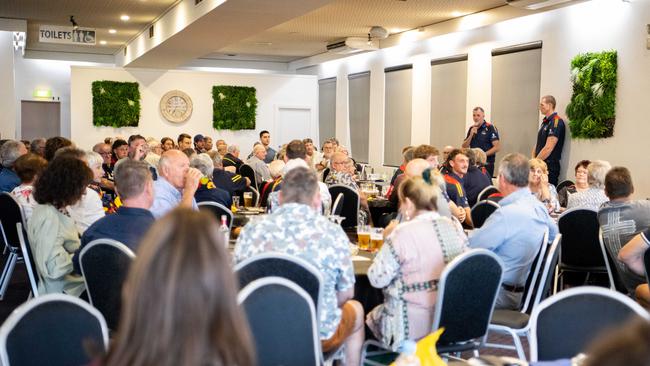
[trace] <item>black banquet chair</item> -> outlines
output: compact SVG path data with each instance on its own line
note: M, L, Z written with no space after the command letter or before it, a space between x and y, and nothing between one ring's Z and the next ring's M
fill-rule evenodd
M122 287L135 256L132 250L122 243L109 239L96 239L85 246L80 253L79 261L90 303L102 313L110 330L116 331L119 323L121 304Z
M259 366L299 366L320 365L322 361L322 354L318 326L314 304L311 298L300 286L284 278L276 277L265 277L251 282L238 293L238 302L246 314L253 338Z
M38 286L40 281L40 276L37 268L35 264L34 259L25 228L21 223L17 223L16 226L21 250L23 254L23 258L25 263L31 290L31 296L35 297L39 296Z
M352 188L348 186L340 184L334 184L329 187L329 190L331 197L338 197L341 193L343 196L343 202L340 215L344 217L344 220L340 223L343 228L356 227L357 223L360 204L360 200L359 193Z
M210 212L216 219L219 224L220 222L222 214L226 216L227 226L228 224L229 229L232 229L233 218L233 214L230 209L219 203L210 201L205 201L197 203L199 210Z
M477 350L484 345L497 296L502 281L503 267L501 260L493 252L483 249L475 249L464 253L453 259L445 268L441 275L438 286L438 291L432 328L433 332L442 327L446 328L436 345L437 352L441 354L462 352L472 350ZM362 360L370 364L379 364L373 361L368 362L365 356L374 356L382 352L367 352L367 347L371 345L381 348L386 347L375 341L366 341L362 353Z
M563 239L561 243L558 270L559 290L563 289L563 282L564 274L572 272L586 273L584 284L588 283L590 274L595 273L607 274L607 270L605 264L605 259L601 250L598 236L599 232L599 225L597 217L597 211L592 209L578 208L565 211L558 219L558 226Z
M648 275L650 268L650 250L646 250L644 253L644 258L643 256L645 272L646 280L649 284L650 282L650 276Z
M23 213L20 206L10 193L5 192L0 194L0 233L2 237L5 249L8 254L2 274L0 278L0 300L3 299L11 279L16 264L21 258L21 253L17 229L15 224L20 223L24 226L25 221Z
M334 215L341 215L343 209L344 197L345 199L344 194L340 193L335 199L333 205L332 204L331 214Z
M250 182L250 186L256 189L257 191L259 187L258 187L256 175L254 170L250 165L246 164L242 164L240 167L239 172L240 175L246 178L249 178Z
M572 181L570 180L564 180L558 184L556 188L557 192L558 192L564 188L567 187L575 185L576 184Z
M483 225L490 215L500 207L498 203L488 200L478 201L471 210L471 214L472 222L475 228L479 228L483 226Z
M478 194L477 198L477 202L484 201L482 200L487 200L489 196L496 193L500 193L500 192L496 186L491 185L487 187L486 187Z
M96 357L102 355L91 355L87 353L88 345L99 351L106 352L108 345L108 331L104 319L98 310L79 298L63 294L47 294L31 300L18 307L9 317L0 328L0 360L3 365L39 366L46 365L54 366L87 365Z
M619 326L633 317L637 317L650 321L650 314L638 304L628 297L615 291L601 287L589 286L582 286L569 289L561 292L543 301L533 312L531 316L531 362L546 361L571 358L584 351L586 346L600 334L609 328Z
M308 293L314 303L316 314L320 309L320 301L323 288L323 280L321 272L315 266L299 257L277 252L270 252L257 255L249 258L239 263L235 266L234 270L239 281L240 288L243 288L252 282L258 279L268 277L278 277L287 279L295 283Z

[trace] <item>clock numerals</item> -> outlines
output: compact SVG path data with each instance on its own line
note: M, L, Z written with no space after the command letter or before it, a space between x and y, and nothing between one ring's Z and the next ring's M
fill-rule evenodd
M179 91L172 91L163 96L161 103L161 111L164 117L171 122L183 122L188 119L192 111L192 103L190 98L186 94Z

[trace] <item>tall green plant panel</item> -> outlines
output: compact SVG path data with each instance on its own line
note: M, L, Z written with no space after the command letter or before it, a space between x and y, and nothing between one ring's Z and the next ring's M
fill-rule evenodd
M139 125L140 111L140 99L139 84L135 82L95 81L92 84L93 108L93 125L97 126L124 127L135 127Z
M570 122L571 133L574 138L583 138L588 139L605 138L613 136L615 120L617 76L617 51L605 51L604 52L579 54L571 62L571 77L573 85L573 94L570 102L567 106L566 112Z
M253 87L229 86L220 85L218 86L213 86L212 92L213 100L213 127L218 130L226 129L231 130L256 129L255 128L257 101L256 94L256 89Z

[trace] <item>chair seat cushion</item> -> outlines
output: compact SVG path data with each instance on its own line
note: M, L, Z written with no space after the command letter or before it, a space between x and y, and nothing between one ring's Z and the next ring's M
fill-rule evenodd
M495 325L499 325L504 326L515 329L520 329L525 327L528 323L530 317L528 314L522 313L518 311L512 310L505 310L495 309L490 324Z

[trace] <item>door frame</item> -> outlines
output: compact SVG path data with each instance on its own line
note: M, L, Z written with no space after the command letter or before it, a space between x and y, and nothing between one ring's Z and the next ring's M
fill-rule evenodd
M301 110L309 112L309 120L310 126L309 128L310 132L310 136L306 136L302 138L308 137L314 139L312 140L317 141L319 132L318 129L318 124L314 122L313 106L303 105L274 105L274 119L273 124L274 132L276 136L279 131L279 126L280 122L279 119L281 110L290 109L297 110ZM288 143L288 142L283 142L280 144Z

